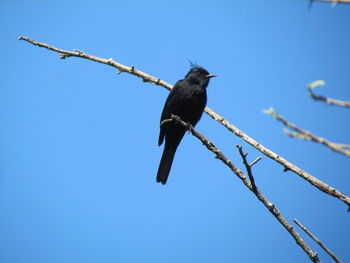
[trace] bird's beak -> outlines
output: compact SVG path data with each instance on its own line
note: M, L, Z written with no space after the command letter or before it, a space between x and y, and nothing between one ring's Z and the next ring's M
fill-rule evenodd
M217 76L217 75L216 75L209 74L205 76L208 78L218 77Z

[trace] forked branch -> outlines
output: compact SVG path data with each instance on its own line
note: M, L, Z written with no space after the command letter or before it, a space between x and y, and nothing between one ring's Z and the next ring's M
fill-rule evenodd
M237 168L213 143L193 128L191 124L187 123L182 120L178 116L172 115L171 119L167 119L162 121L161 125L165 125L170 122L174 122L178 124L183 126L187 130L188 130L198 139L205 145L207 149L215 154L215 158L220 160L227 166L231 169L231 170L243 183L258 199L270 212L289 233L293 237L297 243L304 251L308 255L312 262L321 262L318 258L317 253L314 253L300 236L296 230L292 226L281 214L281 213L259 190L255 188L251 182L240 169Z
M350 157L350 145L342 144L331 142L330 141L326 139L315 135L308 131L304 130L300 128L296 125L295 124L288 121L280 115L272 108L269 109L264 111L265 113L269 114L274 118L282 123L285 127L284 132L288 135L293 138L297 138L311 141L322 144L334 151L340 153L344 154L345 156ZM295 132L291 132L289 129L293 130Z
M257 191L257 187L256 186L254 177L252 173L252 169L251 169L253 165L260 161L262 157L260 156L255 159L252 163L248 163L247 158L248 153L244 153L241 145L236 145L242 158L242 161L246 168L247 173L249 177L252 187L253 191L255 192Z

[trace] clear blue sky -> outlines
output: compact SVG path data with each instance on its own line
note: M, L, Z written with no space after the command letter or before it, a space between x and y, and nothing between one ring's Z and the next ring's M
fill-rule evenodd
M188 60L194 61L220 76L212 80L208 89L208 105L259 142L344 193L350 196L350 159L319 145L289 138L283 134L281 125L261 111L271 106L292 122L334 142L350 143L349 110L325 105L311 100L307 95L306 84L321 78L328 83L315 91L330 97L350 100L350 6L315 3L309 12L307 0L202 1L76 1L0 0L1 89L0 93L0 263L79 263L152 262L172 263L247 262L309 262L308 258L286 231L238 179L191 135L186 135L177 153L167 185L163 186L154 182L163 147L157 147L160 114L168 91L127 74L116 75L114 68L77 58L59 59L59 55L16 39L21 35L68 50L77 49L135 67L171 83L181 79L189 69ZM311 230L345 262L349 262L350 215L342 202L319 191L292 173L282 173L284 168L265 157L253 168L257 185L290 222L296 217ZM235 144L242 144L251 161L261 154L205 114L196 128L211 140L239 167L243 169ZM311 240L301 233L312 249L318 252L323 262L331 262L330 258Z

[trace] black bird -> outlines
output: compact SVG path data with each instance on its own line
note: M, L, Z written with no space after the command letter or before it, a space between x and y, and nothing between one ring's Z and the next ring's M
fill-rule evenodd
M178 81L174 86L168 96L163 109L160 121L161 122L166 119L170 119L172 114L180 117L184 121L189 123L194 127L200 119L201 117L207 101L206 89L209 83L209 79L216 76L211 74L205 69L197 65L191 65L191 69L187 74L184 79ZM159 147L162 144L165 136L165 145L158 171L156 181L160 182L164 185L166 182L169 174L176 150L186 131L183 127L173 122L171 122L161 126L158 143Z

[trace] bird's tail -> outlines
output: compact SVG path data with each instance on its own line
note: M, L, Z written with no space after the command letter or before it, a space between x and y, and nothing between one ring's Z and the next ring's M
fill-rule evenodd
M159 182L161 182L163 185L166 184L167 179L169 175L169 174L172 164L176 150L176 146L175 148L165 145L161 160L158 170L156 181Z

